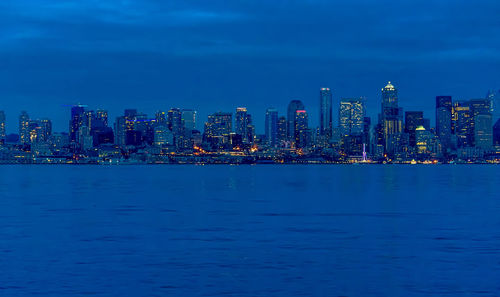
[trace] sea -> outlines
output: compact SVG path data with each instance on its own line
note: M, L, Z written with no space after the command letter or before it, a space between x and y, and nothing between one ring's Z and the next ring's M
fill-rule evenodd
M0 296L385 296L500 296L500 165L488 165L170 165L90 166L84 165L0 165Z

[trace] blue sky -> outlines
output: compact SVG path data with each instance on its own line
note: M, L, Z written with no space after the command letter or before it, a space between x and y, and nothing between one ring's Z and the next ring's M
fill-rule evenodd
M17 132L17 118L21 110L27 110L33 118L51 117L58 132L67 130L70 104L81 102L91 107L108 109L113 119L125 108L136 108L152 115L155 110L175 107L199 109L199 128L209 112L232 111L239 106L247 106L256 121L258 132L262 132L265 108L274 106L284 115L287 103L294 98L302 100L310 114L312 124L317 125L319 87L333 88L335 105L343 97L365 97L373 122L380 107L380 90L389 79L399 88L400 104L406 110L422 110L432 119L435 95L451 95L458 100L483 97L489 88L500 89L500 3L491 0L391 1L358 0L350 1L293 0L283 1L262 0L159 1L147 0L97 1L4 0L0 3L0 108L7 112L9 132Z

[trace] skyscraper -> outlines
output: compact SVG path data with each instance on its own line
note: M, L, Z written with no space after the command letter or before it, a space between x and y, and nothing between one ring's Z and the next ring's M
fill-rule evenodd
M294 123L295 123L294 131L295 135L294 135L296 146L297 148L301 148L306 147L309 143L310 142L311 132L308 127L308 114L307 114L306 110L297 110L295 114L295 119Z
M473 117L470 107L469 102L465 101L457 101L453 103L452 118L452 129L456 137L457 147L461 148L466 147L473 147L474 132Z
M383 136L385 150L390 156L396 152L394 150L396 146L395 142L399 137L399 135L402 131L402 109L398 105L398 93L396 88L389 82L382 90L382 111L379 117L379 122Z
M450 149L451 144L452 126L452 96L436 96L436 133L441 143L443 152L446 153L447 150Z
M498 119L493 127L493 144L496 146L500 146L500 119Z
M359 134L363 133L364 129L364 118L366 113L365 109L364 98L343 98L340 103L339 110L339 124L342 137L353 134Z
M79 131L80 127L84 125L84 120L85 106L83 105L77 104L79 105L72 106L71 111L70 128L69 130L70 142L78 142Z
M493 144L493 137L492 102L488 97L484 99L473 99L468 102L470 106L473 118L474 134L474 145L479 148L486 149L490 149Z
M232 131L232 113L218 112L208 116L208 121L205 123L204 140L212 145L213 147L227 144L229 141L229 136Z
M277 139L280 144L287 141L287 126L288 122L285 116L280 116L278 119L278 128Z
M196 116L197 114L195 110L189 109L183 109L182 111L182 115L181 115L183 127L188 131L191 131L196 129Z
M332 120L332 94L330 88L322 88L320 91L320 135L325 136L329 139L331 137L333 125Z
M0 144L5 143L6 135L6 117L4 111L0 111Z
M289 139L293 141L295 141L295 137L296 135L295 130L296 122L295 124L296 118L296 114L297 110L305 110L305 107L303 103L299 100L293 100L289 103L287 113L287 122L288 120L287 129L287 134Z
M19 117L19 131L20 143L22 144L26 144L30 143L30 132L29 128L30 120L29 116L26 111L22 111Z
M423 113L422 111L406 111L405 114L405 131L409 136L409 145L413 147L417 146L416 145L416 129L420 126L424 126L424 122Z
M278 141L278 111L274 108L269 108L266 110L265 127L265 134L268 145L273 146L273 147L277 145Z

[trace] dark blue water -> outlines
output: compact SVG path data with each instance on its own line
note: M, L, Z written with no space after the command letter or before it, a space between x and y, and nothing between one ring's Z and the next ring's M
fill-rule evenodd
M366 296L500 296L500 166L383 166L132 166L110 167L86 166L0 166L0 296Z

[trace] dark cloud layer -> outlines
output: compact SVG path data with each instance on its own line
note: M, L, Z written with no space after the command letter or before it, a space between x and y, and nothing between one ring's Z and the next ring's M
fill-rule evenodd
M392 80L400 90L401 104L406 109L423 110L432 118L434 95L447 94L464 99L483 96L489 88L500 88L500 4L496 1L482 0L473 2L460 0L416 1L368 1L274 0L148 1L144 0L98 1L7 0L0 3L0 108L7 111L9 131L14 133L18 112L25 108L35 117L52 116L58 130L66 129L69 103L82 102L96 108L108 108L115 117L124 107L136 107L148 113L174 106L199 109L202 121L210 111L231 110L238 106L247 106L254 115L261 132L264 110L271 105L284 112L289 100L298 98L304 101L316 123L318 89L323 86L332 87L336 102L342 97L366 96L372 117L379 110L379 90L387 80Z

